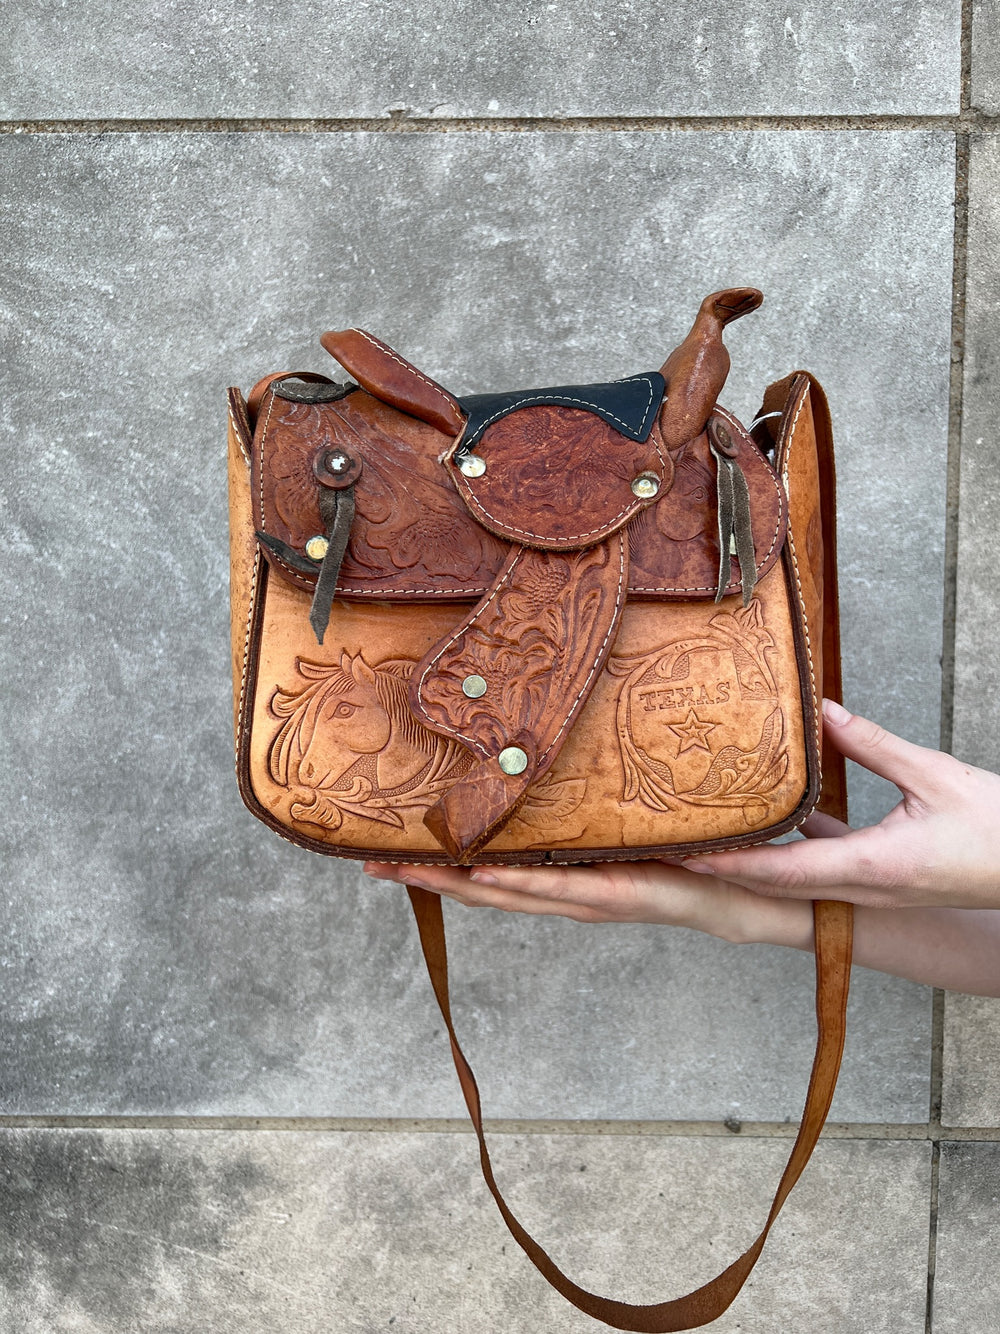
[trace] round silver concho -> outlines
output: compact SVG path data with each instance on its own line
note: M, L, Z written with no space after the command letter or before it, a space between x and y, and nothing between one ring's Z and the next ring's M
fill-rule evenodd
M462 689L464 694L468 697L474 699L482 697L486 692L488 688L486 680L480 675L474 674L465 678L462 683Z
M458 468L465 477L473 479L478 478L485 474L487 467L485 460L480 456L473 454L465 454L458 461Z
M501 751L498 757L498 762L501 769L506 775L514 776L521 774L528 766L528 757L524 750L516 746L510 746Z
M654 497L658 492L660 485L659 479L655 474L647 472L638 475L631 483L631 489L636 498L645 499Z

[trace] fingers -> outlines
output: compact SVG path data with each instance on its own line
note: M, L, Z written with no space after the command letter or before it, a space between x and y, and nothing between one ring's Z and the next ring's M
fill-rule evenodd
M404 866L367 863L365 869L370 875L425 887L469 906L483 906L538 915L559 915L581 922L658 922L710 930L705 922L725 913L733 894L744 895L744 890L696 878L681 868L657 862L624 862L586 866L484 867L473 870L436 866Z
M906 848L895 845L884 829L877 827L845 832L839 838L824 832L791 844L761 846L738 851L716 853L683 863L689 869L722 877L764 896L806 899L831 898L877 907L897 906L901 900L897 889L913 876Z
M564 916L580 922L600 922L627 919L627 905L610 901L606 889L602 890L600 872L590 867L504 867L478 868L472 872L463 868L430 865L424 866L366 863L364 869L371 876L429 889L466 906L495 908L502 911Z
M852 715L837 702L823 699L824 738L845 756L896 785L905 792L920 796L936 791L940 786L939 772L943 760L946 765L948 760L939 752L913 744L887 731L877 724L857 715Z

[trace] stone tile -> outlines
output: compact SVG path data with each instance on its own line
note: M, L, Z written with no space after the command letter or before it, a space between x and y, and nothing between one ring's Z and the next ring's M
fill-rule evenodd
M769 292L769 305L730 334L735 366L727 404L752 414L765 382L807 364L828 384L839 429L848 702L921 742L936 738L950 297L952 142L948 134L778 134L212 135L6 136L0 144L2 174L18 203L6 216L8 354L0 412L9 439L3 535L8 589L3 650L10 723L3 731L5 1111L442 1116L461 1112L400 895L281 842L241 810L230 771L222 388L285 366L330 369L318 332L352 322L374 329L457 391L613 378L656 363L683 332L705 291L753 279ZM484 1081L491 1115L771 1119L797 1115L810 1053L809 959L655 930L510 921L484 913L456 921L457 984L470 1051L493 1072ZM858 974L850 1055L834 1116L865 1121L924 1120L927 1102L928 995L900 981ZM856 785L855 818L876 819L891 798L873 783Z
M994 261L1000 240L1000 147L994 139L982 138L973 143L970 170L970 203L957 584L954 743L955 753L967 761L995 770L1000 763L1000 665L991 611L996 606L996 587L989 556L1000 493L995 447L996 387L1000 380L1000 352L996 335L1000 316L1000 278Z
M97 1333L226 1334L239 1331L362 1334L386 1328L447 1334L535 1334L538 1329L587 1332L598 1327L549 1289L508 1235L479 1177L475 1142L470 1135L36 1130L0 1133L6 1206L0 1219L0 1280L7 1334ZM568 1271L587 1287L637 1302L661 1300L701 1284L750 1243L762 1221L789 1145L778 1141L584 1136L497 1137L494 1146L498 1174L515 1207ZM722 1334L757 1328L780 1334L923 1334L930 1155L924 1143L824 1142L778 1221L756 1271L732 1308L712 1327Z
M993 1143L944 1143L941 1149L935 1279L933 1301L933 1334L994 1334L997 1327L998 1293L996 1257L1000 1243L1000 1145Z
M941 113L958 110L960 81L960 0L915 0L904 8L874 11L859 1L779 9L751 0L678 0L667 11L652 0L606 0L598 6L560 3L515 8L502 4L430 0L389 11L355 0L332 7L317 0L298 0L293 15L277 0L260 0L250 9L232 0L206 8L192 3L103 5L90 0L66 10L14 0L5 7L6 40L0 62L0 113L8 118L175 117L384 117L394 109L425 117L795 114Z
M1000 109L1000 19L1000 3L996 0L973 0L971 90L971 103L973 107L990 114L996 114Z
M965 1127L1000 1127L1000 999L949 993L946 998L944 1045L942 1105L942 1121L946 1126Z

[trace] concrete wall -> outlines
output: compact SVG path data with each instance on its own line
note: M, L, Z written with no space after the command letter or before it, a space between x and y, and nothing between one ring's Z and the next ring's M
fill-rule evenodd
M457 392L609 378L659 364L708 290L739 282L764 288L765 308L733 328L727 406L750 415L766 382L804 364L828 386L839 444L847 703L912 738L1000 767L1000 681L992 625L998 479L993 426L998 312L1000 9L995 2L769 7L750 0L594 0L594 4L371 3L10 3L0 61L4 362L5 726L0 1050L0 1330L3 1334L399 1331L524 1334L597 1328L550 1292L508 1237L484 1188L401 893L281 842L242 810L231 774L223 389L280 368L330 369L317 334L353 323L374 329ZM450 916L459 1025L479 1071L502 1179L529 1222L582 1282L636 1301L658 1300L704 1281L756 1235L801 1105L812 1044L810 959L651 927L590 928L456 910ZM857 971L835 1120L740 1301L713 1328L791 1334L995 1334L1000 1205L1000 1007ZM875 821L894 801L894 789L854 772L854 816Z

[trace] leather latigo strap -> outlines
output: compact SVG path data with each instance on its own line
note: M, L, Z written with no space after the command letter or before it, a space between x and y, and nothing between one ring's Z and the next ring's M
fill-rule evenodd
M450 1009L446 944L441 901L434 893L410 885L409 894L433 991L449 1034L453 1058L465 1101L478 1139L483 1176L508 1229L547 1281L581 1311L615 1328L649 1334L663 1334L700 1327L718 1318L732 1303L752 1271L780 1209L807 1164L829 1112L843 1052L851 964L853 910L850 904L822 901L814 903L817 1044L800 1127L763 1228L751 1246L715 1278L688 1295L656 1304L638 1305L599 1296L579 1286L562 1271L510 1210L495 1178L485 1135L479 1091L474 1075L458 1041Z

